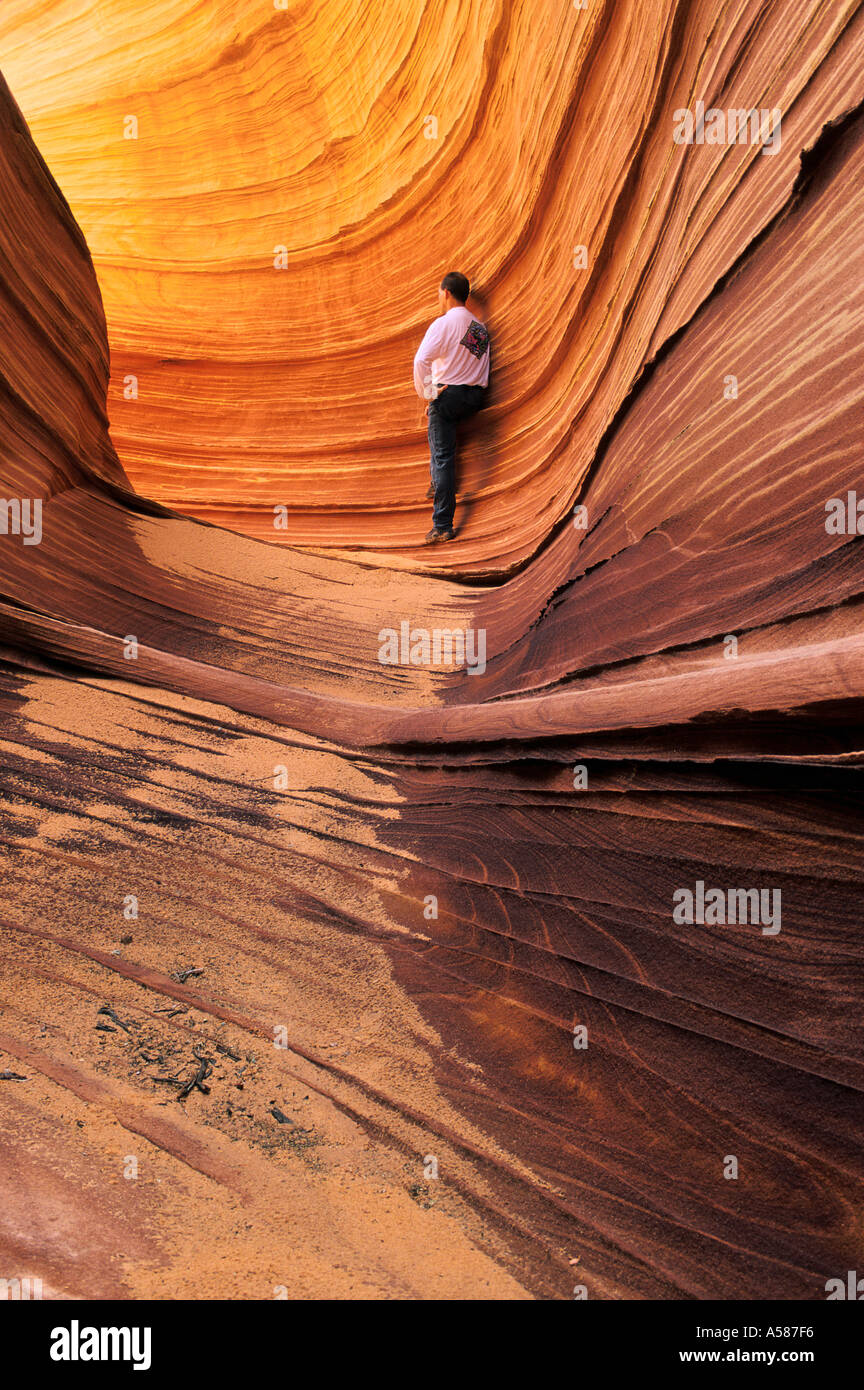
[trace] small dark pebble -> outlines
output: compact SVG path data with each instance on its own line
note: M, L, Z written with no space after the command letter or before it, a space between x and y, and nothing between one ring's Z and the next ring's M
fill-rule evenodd
M308 1134L312 1132L310 1129L302 1127L285 1115L277 1107L272 1107L270 1112L277 1120L281 1124L287 1125L291 1128L297 1130L299 1134Z
M115 1023L126 1031L130 1031L128 1026L118 1017L116 1013L111 1007L106 1005L101 1007L97 1010L97 1015L104 1015L108 1017Z

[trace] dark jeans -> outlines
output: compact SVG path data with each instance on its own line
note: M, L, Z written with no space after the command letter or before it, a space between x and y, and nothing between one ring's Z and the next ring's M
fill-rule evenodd
M485 404L486 389L480 386L448 385L428 407L428 437L430 449L430 470L434 493L433 525L436 530L452 529L455 509L455 456L457 437L457 422L474 414Z

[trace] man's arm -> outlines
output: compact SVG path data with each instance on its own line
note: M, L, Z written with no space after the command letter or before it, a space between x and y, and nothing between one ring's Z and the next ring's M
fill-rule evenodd
M442 319L436 319L429 327L414 358L414 382L417 393L423 400L429 399L426 390L426 379L430 376L432 364L437 357L441 356L443 332L441 327Z

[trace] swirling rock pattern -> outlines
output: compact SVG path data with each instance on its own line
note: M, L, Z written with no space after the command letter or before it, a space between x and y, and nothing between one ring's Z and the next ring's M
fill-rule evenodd
M858 4L602 5L464 4L444 44L438 6L276 8L145 4L132 27L117 5L58 5L48 32L41 4L10 0L0 21L7 78L0 101L2 481L6 496L44 499L41 544L2 535L3 854L7 873L0 1064L28 1079L0 1083L4 1138L17 1159L5 1179L0 1254L63 1293L343 1297L571 1297L577 1281L591 1297L814 1298L862 1260L860 723L864 670L861 537L826 525L826 503L861 489L864 148L864 17ZM409 367L440 271L454 263L476 277L493 336L494 398L466 439L459 541L424 552L426 462ZM675 921L673 895L698 883L781 893L782 928ZM696 105L781 110L780 145L677 145L676 112ZM483 670L381 662L381 631L483 631ZM154 1073L194 1074L196 1052L211 1058L210 1090L177 1103ZM142 1177L123 1182L130 1152Z

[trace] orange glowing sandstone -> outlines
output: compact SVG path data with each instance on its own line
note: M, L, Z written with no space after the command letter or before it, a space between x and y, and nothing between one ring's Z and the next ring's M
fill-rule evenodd
M527 4L485 0L442 6L141 3L4 0L0 34L10 92L0 85L0 496L42 502L40 543L0 533L3 1067L29 1078L0 1090L4 1164L0 1173L0 1268L26 1244L30 1272L69 1297L160 1296L305 1297L572 1297L574 1260L590 1298L818 1298L856 1259L864 1170L856 1131L862 1072L860 715L864 689L864 584L856 528L837 519L860 480L864 302L864 12L851 0ZM495 342L494 398L467 438L456 543L425 551L427 458L410 366L443 269L469 272ZM673 921L674 892L695 883L782 893L782 932ZM782 138L764 158L758 142L678 143L675 114L781 111ZM209 1093L169 1102L132 1045L188 1063L206 1039L218 1059ZM411 660L410 634L484 633L483 668ZM312 1167L271 1117L273 1103L316 1140ZM147 1182L123 1184L117 1162L133 1142L146 1153ZM405 624L409 661L381 661L381 635ZM131 1033L94 1032L95 1011L108 999ZM133 891L143 909L131 929L119 907ZM231 1053L253 1058L238 1090Z

